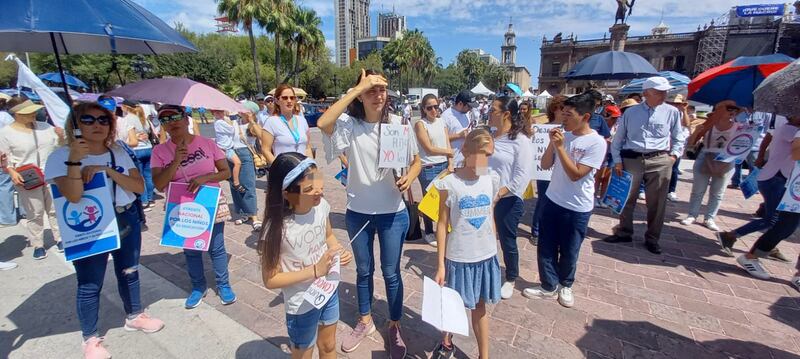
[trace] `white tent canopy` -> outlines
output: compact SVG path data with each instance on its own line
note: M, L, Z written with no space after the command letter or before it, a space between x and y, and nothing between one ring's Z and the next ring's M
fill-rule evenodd
M481 95L488 96L494 94L494 92L490 90L481 82L480 82L470 91L474 94L477 95Z
M539 98L547 98L554 97L550 94L545 90L536 97Z
M536 97L536 107L540 109L543 109L547 107L548 101L548 100L554 96L550 95L546 90L542 92L537 96Z
M526 90L522 96L522 98L526 98L525 99L529 98L533 98L536 96L528 90Z

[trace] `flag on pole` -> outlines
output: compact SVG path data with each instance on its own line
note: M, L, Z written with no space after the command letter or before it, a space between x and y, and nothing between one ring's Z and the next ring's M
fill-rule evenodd
M17 56L12 57L16 62L18 66L18 74L17 87L28 87L39 96L48 113L54 124L58 127L64 128L66 120L69 115L70 107L35 75Z

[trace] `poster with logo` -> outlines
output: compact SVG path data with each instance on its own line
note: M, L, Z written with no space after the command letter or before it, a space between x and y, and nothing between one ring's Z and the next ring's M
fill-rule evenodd
M550 142L549 133L553 128L561 127L559 125L534 125L533 147L534 155L534 171L532 177L533 180L545 180L549 181L551 179L552 169L546 170L542 168L541 164L543 156Z
M715 160L728 163L735 162L739 163L745 159L764 130L763 124L756 124L752 125L744 124L739 124L737 130L731 138L727 139L723 147L723 149L715 158Z
M185 183L171 182L168 188L164 224L161 241L161 246L207 251L210 244L221 188L212 186L200 186L196 193L188 191L189 185Z
M617 176L616 171L612 171L612 175L610 179L607 191L602 202L610 208L615 214L620 214L625 206L631 191L632 183L632 175L628 172L622 170L622 176Z
M379 168L402 169L407 168L410 162L409 139L411 129L409 125L391 124L386 123L380 124L379 157Z
M338 287L341 278L340 263L340 256L337 255L334 259L334 263L331 267L327 275L317 278L309 287L304 294L303 299L312 305L317 309L321 309L333 295Z
M108 183L105 174L101 172L96 174L89 183L84 184L84 193L79 203L71 203L62 195L55 184L51 185L56 217L64 247L65 256L68 261L72 261L115 250L120 248L120 238L115 209L111 195L111 187Z
M784 194L777 210L789 212L800 213L800 161L795 161L795 165L790 179L787 184Z

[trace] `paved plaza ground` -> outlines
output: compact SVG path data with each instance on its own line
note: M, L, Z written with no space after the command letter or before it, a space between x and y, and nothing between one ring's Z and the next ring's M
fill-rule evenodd
M635 243L623 245L606 244L599 239L611 234L617 218L606 209L595 209L581 253L575 286L576 305L571 309L563 308L555 300L531 300L522 296L520 290L537 282L536 248L528 242L531 207L536 201L528 201L519 234L521 276L513 297L489 308L492 358L520 358L800 358L800 293L789 284L795 265L768 260L763 263L775 278L769 281L754 280L721 251L710 231L699 225L683 226L678 221L686 214L691 186L691 161L683 161L677 202L668 202L665 229L661 239L664 255L651 255L642 245L644 210L643 200L638 202ZM232 286L240 299L233 305L223 306L212 292L198 310L183 310L182 300L190 286L182 251L158 246L164 212L159 206L147 215L149 229L142 235L143 299L153 316L165 319L168 329L155 335L123 334L120 307L111 271L107 277L101 321L101 332L107 332L109 348L117 359L144 357L136 348L154 346L150 357L280 358L288 343L282 299L280 292L266 289L262 283L256 245L258 237L248 225L226 224L225 232ZM79 329L74 310L75 283L71 268L52 248L46 260L34 263L21 227L0 229L0 260L20 261L21 268L0 273L0 357L79 357ZM424 243L410 242L405 245L402 260L405 302L403 327L410 358L426 358L440 337L434 328L421 320L422 276L435 276L436 250ZM344 225L345 193L343 186L331 176L338 171L338 162L322 165L326 178L325 196L332 206L331 220L337 237L346 247L347 237ZM751 219L759 199L744 200L740 192L728 189L716 223L724 230L732 229ZM342 268L340 339L357 321L355 290L355 265ZM352 354L339 353L341 358L385 358L385 330L377 331ZM375 271L375 321L384 329L388 310L380 270ZM459 358L478 358L473 337L456 337ZM798 257L800 243L796 234L778 247L792 260ZM742 254L758 237L752 234L735 245L735 255ZM258 180L259 210L263 210L265 181ZM312 130L319 157L324 158L319 132ZM207 262L209 287L213 289L213 275Z

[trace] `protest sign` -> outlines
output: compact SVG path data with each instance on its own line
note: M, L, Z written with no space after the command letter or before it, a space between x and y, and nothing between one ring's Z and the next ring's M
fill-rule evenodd
M321 309L333 295L336 291L341 278L340 271L340 256L337 255L334 259L334 263L327 275L317 278L309 287L304 294L303 299L312 305L317 309Z
M745 124L740 124L736 125L739 126L733 136L726 141L722 151L718 153L714 160L729 163L736 161L739 162L746 158L763 131L764 126L760 124L751 125Z
M347 186L348 174L348 168L344 167L343 167L340 172L335 175L335 179L339 180L342 185L346 187Z
M115 208L111 195L111 187L108 183L104 172L96 173L90 182L84 184L84 193L79 203L71 203L61 194L56 185L50 185L54 201L55 212L64 248L65 257L68 261L72 261L115 250L120 248L120 237Z
M406 125L384 123L380 125L379 158L379 168L405 169L409 164L409 150L410 126Z
M185 183L171 182L168 188L166 209L161 242L161 246L207 251L209 247L218 205L221 188L207 185L199 187L196 193L188 191L189 185Z
M612 176L611 176L606 194L603 199L603 203L609 207L615 214L621 214L624 207L630 194L632 183L632 177L630 173L622 170L622 176L617 176L616 171L612 171Z
M745 199L748 199L758 192L757 178L760 171L759 167L753 167L750 171L748 175L740 184L740 188L742 192Z
M468 336L469 332L467 316L465 310L464 303L459 293L452 289L447 287L442 287L425 275L423 290L422 320L430 324L441 331Z
M790 179L787 183L785 191L777 210L789 212L800 213L800 161L795 161L795 165Z
M552 168L548 170L543 169L541 164L543 156L550 142L549 133L552 129L560 127L560 125L545 125L547 124L539 125L534 125L533 147L534 155L534 171L532 177L533 180L545 180L550 181L552 173Z

